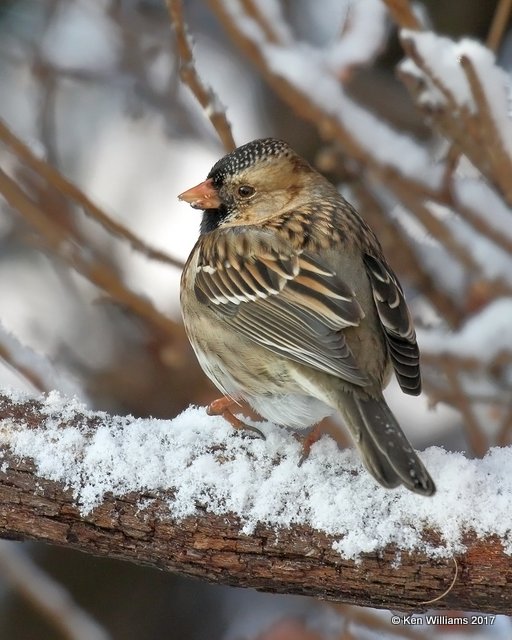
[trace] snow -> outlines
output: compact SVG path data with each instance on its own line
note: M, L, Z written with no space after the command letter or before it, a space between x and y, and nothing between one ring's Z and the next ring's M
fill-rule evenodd
M324 111L337 119L340 125L354 137L359 145L371 156L384 165L391 166L405 176L418 180L432 188L439 186L443 173L443 165L433 166L429 153L411 138L391 128L365 109L359 106L345 94L337 76L333 71L329 51L316 48L305 42L299 41L290 41L284 47L268 43L258 24L243 12L239 3L234 0L224 0L224 6L239 29L260 50L270 71L286 80Z
M21 342L0 323L0 351L3 350L8 358L10 364L23 370L27 370L34 374L50 388L56 389L67 395L77 395L83 398L84 396L77 381L68 373L61 372L56 369L48 358L26 346Z
M113 69L117 62L119 54L119 35L112 22L107 18L102 3L89 3L82 0L80 2L59 4L58 14L42 38L42 51L49 62L60 68L77 68L103 72Z
M265 17L267 22L271 27L273 31L281 42L285 43L291 40L291 33L289 25L284 16L282 3L277 0L259 0L258 4L258 8Z
M492 302L481 311L470 318L459 331L449 334L441 330L426 330L418 329L417 335L423 351L433 353L449 353L477 358L484 363L489 363L502 351L512 351L512 298L500 298Z
M508 153L512 155L512 125L508 111L509 105L510 80L508 74L496 64L495 56L490 50L475 40L464 38L458 43L448 38L429 32L402 30L401 34L403 42L412 42L419 56L424 62L428 71L426 76L410 59L400 65L401 70L408 75L419 76L425 81L427 89L420 98L422 102L436 105L441 101L447 101L432 79L436 80L455 103L461 107L466 107L472 112L476 112L478 108L461 61L466 58L471 64L486 96L486 101L497 129L500 133L500 139Z
M424 268L442 288L456 299L460 298L466 288L466 273L463 267L451 253L436 239L430 234L414 215L400 205L394 205L391 215L407 233L409 242L413 247L415 252ZM425 318L424 312L418 317Z
M455 51L456 44L450 39L431 32L422 32L403 29L400 36L404 42L412 42L420 57L425 63L432 75L453 97L457 103L466 105L474 111L474 104L470 88L465 74L460 64L460 60ZM433 91L434 103L438 103L440 94L437 88ZM431 82L422 74L429 87L434 88ZM404 70L411 70L410 62Z
M351 3L344 34L326 51L327 59L333 71L339 73L348 67L365 63L373 59L384 45L387 36L386 9L381 0L360 0Z
M138 419L91 412L78 402L52 392L42 400L44 424L36 430L4 419L0 424L0 442L17 457L34 459L38 475L69 487L82 514L87 514L100 504L108 492L120 497L129 492L152 492L166 501L168 512L160 516L177 519L196 514L199 506L218 515L236 514L240 519L242 532L250 536L259 522L276 529L296 524L308 525L333 537L333 548L345 557L356 559L364 552L375 552L393 543L401 550L419 549L436 557L449 557L462 550L464 531L472 530L479 536L496 535L503 539L507 554L512 552L512 537L508 515L512 510L512 477L508 471L512 462L512 448L492 449L483 460L469 460L459 453L449 453L439 448L431 448L421 454L438 487L438 492L431 498L420 497L402 488L392 491L381 488L362 467L354 450L339 451L333 439L325 436L313 446L311 456L299 467L301 446L290 432L267 423L257 425L266 434L266 440L249 438L237 433L220 417L208 417L204 408L191 407L173 420ZM438 531L443 542L440 546L422 540L421 531L426 527ZM81 416L97 418L98 426L94 431L87 430ZM75 418L75 426L68 425Z
M174 70L173 66L174 61L167 51L160 51L148 66L147 75L148 81L155 92L162 93L167 89Z
M481 179L470 179L463 177L456 176L453 180L453 192L457 202L470 210L485 221L488 225L512 241L512 211L492 188Z
M490 280L499 279L510 280L512 272L512 256L482 234L476 231L471 225L458 215L456 215L448 208L430 201L426 206L433 214L443 222L452 237L460 246L471 247L470 255L473 261L478 264L481 274ZM467 278L467 272L464 277Z
M509 102L510 78L504 70L497 66L494 54L488 49L476 41L464 37L454 48L454 54L459 59L463 56L471 61L486 96L491 115L500 134L500 139L508 153L512 156L512 123L508 112Z
M350 133L367 153L382 164L393 167L403 175L422 182L432 188L436 187L441 180L443 169L441 165L433 166L428 152L417 144L413 139L393 129L366 110L358 105L345 94L337 77L328 70L324 55L308 45L300 43L294 48L285 48L272 45L264 45L262 51L272 72L286 79L319 107L336 118L341 126Z

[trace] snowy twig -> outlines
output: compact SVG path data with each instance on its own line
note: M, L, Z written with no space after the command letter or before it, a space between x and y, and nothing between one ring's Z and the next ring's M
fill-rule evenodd
M34 371L29 364L18 357L18 348L26 348L17 342L12 335L8 334L0 322L0 359L17 371L21 375L36 389L41 392L52 390L48 387L46 382L39 372ZM16 347L13 349L12 341L15 341Z
M424 366L424 382L431 402L444 402L456 408L461 413L469 444L476 455L483 456L491 445L503 446L509 443L511 424L511 394L506 380L499 380L505 374L512 361L512 353L500 350L490 361L485 363L475 357L463 353L445 352L435 353L423 348L422 359ZM474 409L478 406L486 406L496 414L503 416L495 437L491 440L489 427L481 423ZM496 382L490 388L486 385L481 393L474 393L464 388L461 378ZM491 421L489 416L487 422Z
M371 220L380 236L399 226L389 211L397 202L402 205L411 222L433 238L452 278L448 279L425 255L425 246L403 232L393 239L391 254L403 263L397 270L423 291L432 304L452 327L459 327L469 315L502 296L512 296L512 288L506 276L506 256L497 251L496 262L489 259L494 244L508 252L511 236L505 231L500 235L507 208L499 193L510 203L512 129L507 115L507 81L504 72L497 67L490 52L477 43L465 40L460 45L420 29L408 2L387 2L396 20L410 29L401 33L403 45L410 58L402 67L402 73L419 106L433 121L453 146L448 162L436 164L415 141L376 119L348 96L335 74L325 51L315 49L291 36L282 44L271 44L258 22L248 13L241 0L209 0L210 5L238 49L243 51L273 89L294 112L315 125L322 136L338 146L350 160L351 172L358 175L363 188L381 200L387 226ZM475 402L461 381L466 369L456 370L446 399L466 415L471 443L481 452L483 427L475 422ZM497 190L484 186L486 197L474 198L475 204L486 202L486 215L475 209L468 192L476 190L470 185L460 185L454 171L459 151L465 154ZM492 195L499 206L489 208L488 203ZM495 214L499 227L495 223L489 211Z
M158 250L151 247L119 222L114 220L90 200L91 199L48 163L40 159L0 120L0 139L16 156L21 163L29 167L45 180L49 185L57 190L60 194L80 207L85 214L97 222L107 231L113 235L127 241L132 248L149 258L181 269L184 266L182 262Z
M56 97L58 86L58 80L52 67L45 63L44 44L44 36L40 39L34 39L30 45L30 50L25 57L25 63L30 58L31 69L37 88L39 101L41 106L37 122L41 141L44 146L48 161L56 166L58 161L56 130ZM40 27L41 33L46 35L56 17L62 9L60 0L44 3L42 23Z
M328 68L316 66L316 61L307 50L305 54L297 43L292 47L269 47L260 32L255 33L257 25L251 20L251 29L247 28L248 17L244 13L237 17L232 11L232 4L222 0L209 0L210 5L238 49L244 52L276 93L301 117L313 123L324 137L339 143L346 153L393 193L398 185L418 197L435 197L439 186L436 182L441 173L440 168L432 170L427 153L406 136L400 135L350 100L342 91L338 80L333 73L329 78ZM396 150L397 145L404 145L401 153L422 166L422 175L412 176L411 163L404 163ZM324 91L315 93L315 86L304 86L323 77L326 79ZM298 70L309 61L313 64L303 74ZM333 101L321 103L323 94ZM274 64L277 59L280 63L278 69ZM336 98L341 104L335 104ZM410 172L406 177L404 171ZM300 54L300 60L295 57Z
M180 76L183 82L189 87L213 125L226 151L231 151L236 147L230 125L227 119L224 107L220 104L219 100L213 90L204 84L197 71L192 52L192 44L184 21L182 0L166 0L168 9L176 36L178 54L180 58Z
M107 640L111 637L102 627L74 602L69 593L58 583L33 563L28 556L23 553L21 549L15 548L14 543L0 541L0 573L3 579L35 608L43 614L48 622L52 624L69 640Z
M387 608L418 609L437 596L443 595L435 607L512 613L512 592L503 588L512 578L512 561L506 514L512 492L506 469L508 451L494 451L495 461L472 461L440 451L426 461L438 483L438 496L424 500L405 491L393 492L378 488L370 477L325 439L316 444L309 460L298 468L299 446L291 435L289 439L264 426L268 440L248 440L233 433L220 418L207 417L204 411L194 409L171 422L117 417L92 412L52 395L40 402L0 396L1 493L0 536L40 540L76 548L88 553L125 559L222 583ZM472 483L477 483L483 506L476 505ZM454 587L445 594L454 578L454 557L460 569ZM453 546L448 549L442 545L453 534ZM359 549L359 560L353 558L354 543ZM352 525L341 534L345 518ZM328 527L319 523L326 518L332 523ZM504 513L494 511L499 503Z
M376 127L375 138L382 136L382 140L371 148L364 145L364 136L368 136L367 123L361 107L357 107L352 103L341 104L335 109L333 104L326 103L322 106L314 93L303 90L301 85L292 81L285 72L276 71L272 64L272 57L275 53L275 47L267 56L265 52L266 42L254 35L254 23L249 30L247 24L248 18L246 14L233 14L224 0L210 0L210 4L238 48L244 51L279 96L302 117L313 122L324 136L340 144L347 156L359 163L358 172L365 178L366 172L419 218L427 230L452 252L466 266L474 271L478 269L469 250L454 236L448 227L434 217L423 203L428 199L449 206L452 196L441 182L428 184L420 178L421 171L417 172L417 178L403 172L395 162L402 151L396 152L396 148L403 143L408 147L403 152L404 157L414 157L415 146L390 130L381 121L377 125L373 120L370 125ZM432 292L434 306L441 304L448 313L446 319L455 325L463 318L444 293L436 294L441 287L439 282ZM410 265L416 264L420 271L414 279L425 282L425 267L417 260ZM359 114L354 119L354 127L347 126L344 120L347 116L347 110ZM291 59L288 64L289 69L299 62ZM335 95L334 85L329 90ZM405 272L410 276L412 267ZM328 70L324 68L323 73L327 74ZM375 150L379 146L379 155Z
M512 124L505 113L507 106L506 74L493 64L492 57L488 50L474 42L464 41L459 45L432 33L422 34L404 30L401 38L402 46L411 60L401 66L400 75L420 108L424 111L444 136L456 144L458 151L466 155L490 182L498 187L508 204L512 206L512 190L509 177L512 171L512 158L509 151ZM439 65L431 54L436 47L443 51L443 64ZM488 88L482 86L485 75ZM499 118L503 119L498 128ZM411 68L410 61L415 63Z
M470 250L464 244L442 221L435 216L429 208L421 201L410 196L405 189L400 195L403 203L415 216L429 234L439 242L453 256L460 262L469 273L474 273L479 271L478 266Z
M512 0L500 0L494 14L493 20L486 41L488 48L496 52L502 40L512 6ZM415 31L420 29L421 25L414 14L408 0L384 0L396 24L402 29ZM448 189L452 178L460 158L461 151L453 141L446 154L447 168L445 183ZM439 80L434 73L429 73L430 79L435 87L440 90L446 99L451 110L458 115L459 110L464 111L464 120L468 118L467 110L457 105L449 88L444 86ZM402 77L413 94L417 91L416 78L411 82L406 73L402 73ZM422 69L427 64L425 60L418 59L417 52L412 49L409 52ZM442 110L436 109L434 111L439 119L442 114ZM464 134L455 136L455 140L465 135Z
M453 196L456 209L478 234L491 240L497 247L501 247L504 251L512 255L512 210L508 209L500 198L480 181L474 181L470 182L466 179L460 179L456 175L453 179ZM484 192L485 201L475 200L475 195L478 195L478 191ZM503 215L498 219L499 208ZM493 206L489 212L489 205Z
M460 55L460 63L468 80L477 108L478 119L480 126L480 135L485 146L482 150L485 154L490 164L490 173L487 171L487 177L498 185L508 203L512 206L512 186L509 179L512 174L512 158L506 150L503 143L503 131L498 129L496 121L491 112L489 101L496 99L496 96L489 96L484 89L480 78L470 57L466 55ZM477 167L482 163L475 163ZM501 96L497 95L498 101Z
M379 53L384 49L388 35L388 28L386 11L381 0L361 0L348 5L343 27L339 38L326 48L325 55L328 66L344 84L348 81L357 67L369 66Z
M37 390L41 392L53 390L58 390L69 395L81 395L78 385L74 382L72 377L55 369L48 358L34 351L22 343L0 323L0 359L17 371L22 376Z

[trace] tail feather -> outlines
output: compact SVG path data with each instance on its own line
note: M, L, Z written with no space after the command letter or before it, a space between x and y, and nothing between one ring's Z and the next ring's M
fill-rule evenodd
M383 398L363 398L346 393L340 401L340 411L344 417L360 451L364 464L377 481L386 487L393 487L402 484L412 491L427 496L435 493L435 484L401 429L396 419Z

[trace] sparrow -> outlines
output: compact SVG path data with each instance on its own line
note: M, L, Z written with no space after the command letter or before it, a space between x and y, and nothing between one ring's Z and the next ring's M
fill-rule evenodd
M283 141L269 138L251 141L218 160L204 181L178 197L203 212L199 237L185 265L181 279L181 306L185 329L202 369L224 395L209 406L209 414L221 414L239 429L247 426L230 412L235 403L245 402L267 421L297 430L308 429L325 417L338 411L349 431L370 474L387 489L402 485L414 492L428 496L435 492L434 482L407 439L382 395L393 371L404 393L418 395L421 390L419 351L413 324L399 281L388 264L372 230L334 186Z

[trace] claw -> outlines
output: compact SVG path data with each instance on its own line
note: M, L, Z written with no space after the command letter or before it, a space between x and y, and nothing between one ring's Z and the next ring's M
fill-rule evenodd
M235 416L230 409L234 403L236 402L227 396L224 396L215 400L206 409L208 415L221 415L233 428L237 430L249 432L247 435L251 435L265 440L266 438L262 431L255 427L248 425Z
M316 424L311 430L305 438L303 439L302 444L303 451L298 463L299 468L304 463L309 456L311 449L312 445L318 441L321 437L323 431L319 424Z

